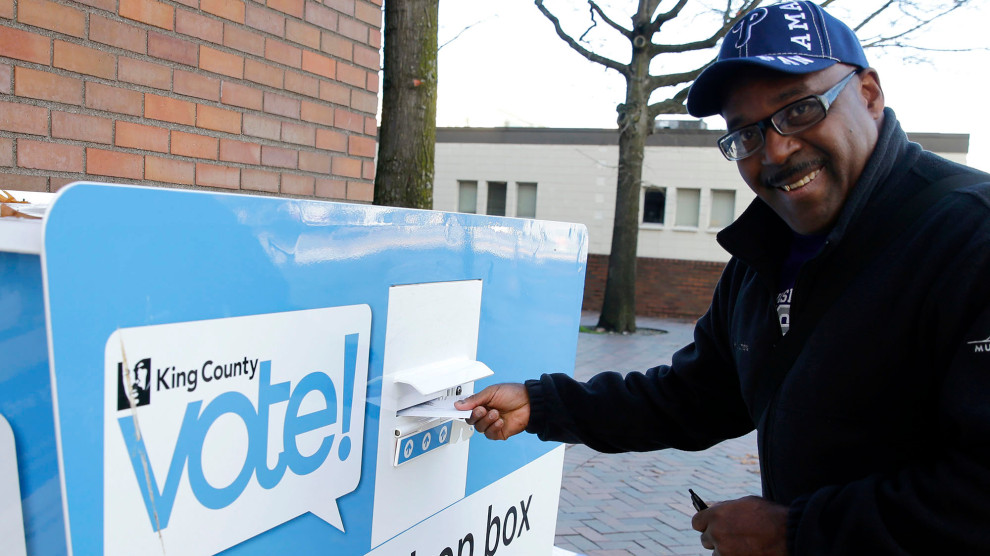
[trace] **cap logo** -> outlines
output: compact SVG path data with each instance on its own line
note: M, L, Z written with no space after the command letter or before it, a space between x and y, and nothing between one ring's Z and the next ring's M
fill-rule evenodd
M734 46L738 49L743 48L748 42L752 35L751 28L763 20L767 14L767 8L760 8L755 10L741 20L731 29L731 33L739 35Z

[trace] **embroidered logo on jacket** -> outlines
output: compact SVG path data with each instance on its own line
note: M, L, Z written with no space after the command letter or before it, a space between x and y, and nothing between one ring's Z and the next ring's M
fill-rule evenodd
M969 345L974 345L974 353L990 353L990 336L985 340L968 342Z

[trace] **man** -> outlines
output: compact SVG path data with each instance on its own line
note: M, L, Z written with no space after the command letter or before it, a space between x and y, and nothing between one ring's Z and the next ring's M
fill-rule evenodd
M724 40L718 60L698 77L688 96L688 112L698 117L721 113L729 131L718 145L758 197L738 220L718 235L720 243L733 255L717 287L709 311L697 322L694 342L674 355L672 364L630 374L603 373L582 384L560 373L519 384L491 385L458 405L473 412L469 422L491 439L505 439L524 430L550 441L581 442L602 452L643 451L670 447L694 451L757 429L764 496L722 502L696 514L692 522L704 546L723 556L743 554L907 554L990 553L990 178L936 156L907 141L852 30L810 2L789 2L749 12ZM821 314L790 369L776 382L765 372L775 348L850 262L848 250L886 233L903 207L929 185L957 173L977 178L931 203L925 212L869 258ZM951 103L952 91L939 91Z

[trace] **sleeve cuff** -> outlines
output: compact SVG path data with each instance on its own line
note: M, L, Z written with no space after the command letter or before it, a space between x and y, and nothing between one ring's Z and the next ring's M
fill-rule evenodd
M537 434L542 440L546 427L546 403L544 389L541 380L531 379L524 382L529 399L530 411L530 415L526 430L528 433Z

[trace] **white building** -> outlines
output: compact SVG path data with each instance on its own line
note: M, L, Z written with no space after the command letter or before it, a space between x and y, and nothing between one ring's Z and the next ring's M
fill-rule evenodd
M437 134L433 209L584 223L588 227L590 256L585 309L597 309L593 293L598 290L598 268L610 250L617 177L618 137L617 130L525 128L439 128ZM718 265L703 265L702 298L683 311L650 301L650 284L640 284L637 293L638 313L665 316L699 316L710 299L711 288L728 256L715 241L715 234L744 211L754 196L739 176L735 164L725 160L714 144L723 131L700 129L660 129L648 138L644 161L638 249L640 277L651 275L650 269L659 264L676 279L654 295L670 295L673 284L699 279L683 262L710 262ZM910 134L911 139L951 160L965 163L969 139L967 134Z

